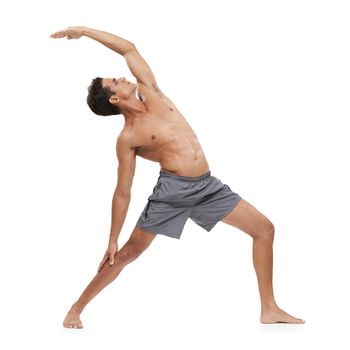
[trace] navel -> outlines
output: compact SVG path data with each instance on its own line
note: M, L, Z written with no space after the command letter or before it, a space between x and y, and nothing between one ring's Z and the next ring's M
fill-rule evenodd
M156 139L156 135L152 135L151 139L152 137L152 140Z
M174 110L170 107L169 106L170 111L172 111Z

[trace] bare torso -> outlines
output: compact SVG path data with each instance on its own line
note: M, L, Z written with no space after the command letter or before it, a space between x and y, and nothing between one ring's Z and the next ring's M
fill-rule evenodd
M138 84L138 95L146 107L148 112L140 117L131 124L125 125L124 129L132 133L133 145L137 156L159 163L162 171L182 176L199 176L209 171L209 165L206 159L200 144L193 130L186 120L170 99L163 94L159 95L142 84Z

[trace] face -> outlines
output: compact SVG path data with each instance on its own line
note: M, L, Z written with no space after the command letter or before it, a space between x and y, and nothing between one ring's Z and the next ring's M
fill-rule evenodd
M104 78L102 81L102 86L104 87L108 87L110 88L112 92L114 92L118 99L127 99L134 94L137 87L137 85L130 82L125 79L125 77L120 77L122 78Z

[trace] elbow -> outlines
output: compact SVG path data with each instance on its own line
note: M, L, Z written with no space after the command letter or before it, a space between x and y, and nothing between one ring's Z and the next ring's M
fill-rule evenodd
M116 196L121 199L126 200L130 200L131 196L131 191L129 190L130 191L122 190L118 190L118 188L115 192L115 196Z
M125 54L136 49L136 47L134 43L130 42L129 41L124 52L124 54Z

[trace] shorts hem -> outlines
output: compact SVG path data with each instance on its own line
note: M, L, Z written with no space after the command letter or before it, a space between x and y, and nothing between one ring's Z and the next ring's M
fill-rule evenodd
M210 232L215 226L215 225L228 215L238 204L242 198L243 197L239 196L237 198L236 196L234 203L233 201L233 205L229 207L229 208L223 215L219 217L215 223L208 225L204 227L203 227L206 231Z
M140 228L142 230L146 232L148 232L152 233L166 236L172 238L176 239L180 239L182 233L178 234L180 235L175 235L168 233L160 232L151 228L152 229L147 229L142 226L141 224L137 223L136 222L136 226Z

